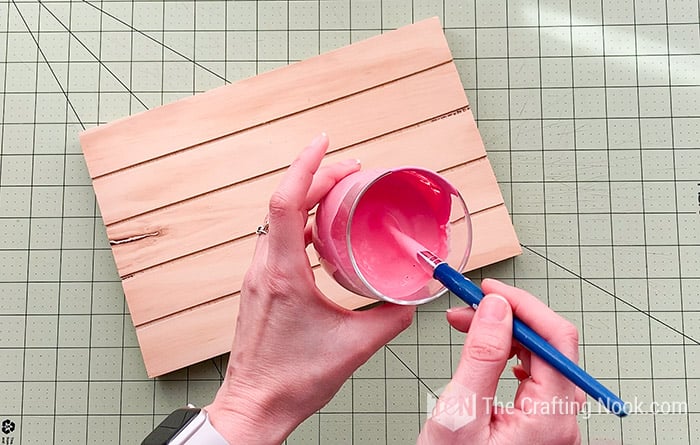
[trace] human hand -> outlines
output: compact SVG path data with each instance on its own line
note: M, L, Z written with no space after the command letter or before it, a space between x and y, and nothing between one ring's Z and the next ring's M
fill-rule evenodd
M585 400L583 392L548 364L512 340L513 313L574 362L578 361L578 333L576 327L555 313L539 300L525 291L488 278L482 282L482 289L486 295L476 311L468 307L449 311L447 317L450 324L461 332L469 331L458 368L451 382L441 396L419 436L418 445L435 445L461 443L480 444L512 444L565 445L580 444L581 439L576 417ZM522 363L512 369L520 383L512 405L492 406L499 379L508 359L516 354Z
M361 168L355 159L318 169L329 143L325 134L316 138L290 166L269 203L269 234L259 236L253 260L242 285L239 316L225 380L213 403L206 408L212 425L232 444L280 444L298 424L328 402L355 370L365 362L381 347L411 324L414 308L387 304L367 311L355 312L344 309L331 302L315 285L313 273L305 249L311 239L311 230L307 223L308 213L339 180Z

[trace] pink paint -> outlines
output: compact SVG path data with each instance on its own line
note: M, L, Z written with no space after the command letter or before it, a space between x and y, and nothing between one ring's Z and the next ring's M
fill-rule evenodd
M399 299L409 298L427 285L432 278L415 260L415 251L411 256L390 230L387 224L392 224L407 236L441 256L447 257L449 221L451 206L451 196L439 188L427 183L408 171L402 171L385 177L376 182L359 201L355 211L351 229L351 245L359 269L367 281L381 293Z
M456 265L464 266L469 248L470 237L466 236L467 246L451 246L450 231L451 223L466 216L466 207L459 193L445 179L433 172L419 168L406 167L389 170L373 170L356 172L340 181L319 204L313 232L313 241L323 267L344 287L359 294L400 304L420 304L438 297L444 290L415 259L415 254L401 244L391 230L397 230Z

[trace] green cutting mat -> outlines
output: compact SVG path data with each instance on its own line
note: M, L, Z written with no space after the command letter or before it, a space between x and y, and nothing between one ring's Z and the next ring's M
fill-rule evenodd
M0 5L0 422L0 444L93 443L137 443L170 411L188 402L201 405L211 400L221 380L226 358L218 358L155 380L147 379L76 135L86 128L287 64L429 16L440 16L525 254L473 275L497 277L532 291L580 327L582 364L641 410L624 420L596 412L579 417L585 443L700 444L700 21L698 0L554 0L478 1L472 0L100 1L3 1ZM431 394L439 392L457 365L463 336L448 327L443 311L457 301L445 299L420 308L413 326L356 373L329 405L302 425L287 442L291 444L412 444L424 420ZM505 375L501 396L512 394L517 381Z

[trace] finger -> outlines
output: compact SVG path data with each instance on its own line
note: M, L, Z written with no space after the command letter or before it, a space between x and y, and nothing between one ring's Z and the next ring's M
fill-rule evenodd
M310 189L306 198L305 207L307 211L311 210L341 179L359 170L361 165L359 161L355 159L351 159L320 168L314 176ZM312 225L307 221L304 231L304 241L306 247L312 242Z
M314 176L313 180L305 200L305 207L307 211L311 209L342 179L350 174L359 170L361 166L360 161L355 159L349 159L344 161L325 166L319 169Z
M581 411L583 408L587 398L585 392L579 388L576 388L575 393L575 400Z
M290 166L284 175L279 186L270 199L269 208L269 232L267 236L269 259L276 261L284 261L291 256L296 258L304 249L304 227L307 219L306 198L312 183L314 174L318 169L324 154L328 146L328 139L325 133L316 138L299 156Z
M521 351L528 351L522 347L518 341L513 340L510 353L510 357L519 356L521 353Z
M524 290L514 287L493 279L486 279L481 282L484 293L496 293L505 297L511 305L514 315L520 319L568 357L574 361L578 361L578 335L576 327L571 323L553 311L544 303L536 297Z
M428 418L420 432L416 445L424 445L447 444L454 443L456 435L455 430L448 426L443 425L439 423L439 417L433 413L431 413L432 417Z
M468 306L461 306L448 309L447 312L447 319L451 326L457 330L464 333L468 333L475 313L474 309ZM517 342L513 340L509 357L513 357L523 351L530 352L525 349ZM529 360L527 369L529 370Z
M467 443L480 444L491 443L490 415L477 416L478 411L484 412L481 406L475 406L475 399L470 390L457 383L453 379L442 391L431 410L418 438L417 445L429 445Z
M471 324L475 313L474 309L468 306L462 306L448 309L446 314L448 322L451 326L459 331L467 333Z
M474 309L468 306L461 306L448 309L447 312L447 319L451 326L457 330L464 333L468 333L475 312ZM513 340L509 357L513 357L523 351L529 352L520 345L521 344ZM527 369L529 370L529 360Z
M482 289L486 292L494 292L502 295L510 302L514 314L551 344L574 362L578 362L578 333L575 326L554 312L541 301L524 290L513 287L492 279L482 280ZM541 384L543 389L551 395L573 396L573 385L555 369L538 357L533 355L530 364L530 374L534 381Z
M512 315L510 306L504 298L495 294L487 294L481 302L476 311L462 353L460 362L452 381L474 392L477 407L476 415L487 413L489 405L495 394L499 379L509 357L512 343Z
M522 347L521 346L517 353L517 358L518 356L519 363L526 372L530 375L531 366L531 361L532 353L528 350Z
M311 221L307 221L306 225L304 229L304 240L305 246L307 246L312 243L313 237L313 220ZM315 218L315 215L313 215L312 218Z
M252 264L260 264L264 263L267 256L267 246L268 246L266 234L257 234L257 231L253 233L256 238L255 246L252 257ZM261 221L261 225L268 221L268 217L266 214L264 221Z
M264 263L265 259L267 258L268 244L266 240L266 235L257 235L257 238L255 248L253 255L253 263L262 262Z
M378 307L363 311L350 312L346 320L347 338L350 342L355 343L352 347L361 350L367 359L379 349L412 324L416 306L405 306L385 303Z

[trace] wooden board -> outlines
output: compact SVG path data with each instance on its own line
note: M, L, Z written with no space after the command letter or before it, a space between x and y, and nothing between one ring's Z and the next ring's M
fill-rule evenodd
M196 305L195 308L136 327L136 331L144 356L154 358L149 364L147 361L149 375L156 376L161 375L183 366L183 360L186 356L186 364L193 364L229 351L233 337L233 330L238 312L239 293L212 300L204 304ZM511 250L514 243L518 243L509 221L507 212L503 204L472 215L473 234L475 240L466 270L474 270L476 265L489 264L501 260L499 251ZM314 268L317 285L325 294L334 296L334 301L342 306L354 309L376 301L363 298L349 292L337 285L319 266ZM162 346L168 344L186 350L187 354L173 354L171 350ZM230 258L241 258L234 254ZM501 224L494 228L493 224Z
M331 142L324 164L350 158L361 159L364 168L416 165L440 172L460 189L471 212L474 240L467 271L520 254L520 248L438 20L430 19L338 50L81 133L81 142L149 376L157 376L229 351L236 321L241 284L256 241L254 230L266 214L267 200L296 154L320 131L328 132ZM311 247L308 252L319 287L341 306L352 309L374 302L344 290L321 269Z

